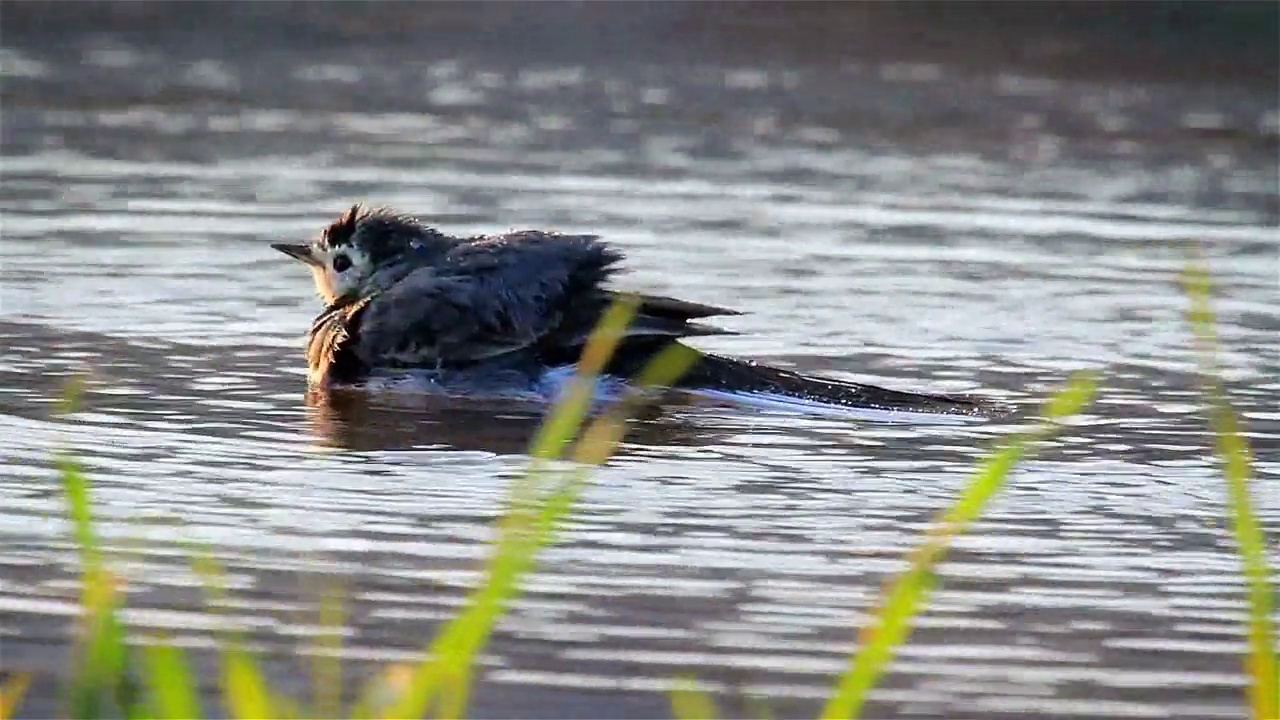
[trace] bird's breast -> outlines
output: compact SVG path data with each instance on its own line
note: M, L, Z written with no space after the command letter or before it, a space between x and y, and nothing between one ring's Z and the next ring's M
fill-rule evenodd
M308 339L307 354L310 382L316 385L326 385L359 380L366 370L353 347L358 338L360 327L360 319L366 300L352 305L342 306L331 306L320 314L313 323Z

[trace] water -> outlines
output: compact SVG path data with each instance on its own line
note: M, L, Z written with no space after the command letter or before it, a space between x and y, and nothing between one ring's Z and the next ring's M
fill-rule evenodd
M485 19L349 11L347 19L243 9L192 34L173 10L36 24L37 10L6 5L0 265L0 456L0 664L39 672L26 714L53 715L77 596L77 565L50 456L55 447L73 447L91 475L98 521L128 582L130 624L206 649L220 622L247 629L285 686L302 693L318 592L337 579L351 603L344 655L355 678L382 662L410 660L474 582L500 501L542 410L536 404L305 394L301 337L318 307L308 276L267 244L307 239L356 199L396 205L460 234L529 226L601 234L628 251L631 287L744 310L721 323L742 335L699 339L700 348L901 389L979 393L1018 408L1007 421L807 417L725 405L671 404L640 419L484 655L474 711L481 716L650 716L668 713L664 690L676 673L696 673L739 715L763 694L778 715L813 714L881 587L992 439L1024 425L1040 398L1076 368L1106 369L1099 402L1023 469L942 569L943 585L872 704L877 717L1242 717L1245 599L1195 390L1194 362L1177 279L1189 240L1205 242L1218 286L1224 372L1257 454L1256 500L1267 532L1280 533L1280 345L1277 107L1272 87L1243 72L1206 79L1148 65L1081 72L951 56L810 56L779 18L778 54L751 52L748 29L691 41L678 9L648 10L624 28L591 15L603 38L635 40L607 51L596 37L531 26L526 45L485 38ZM207 614L179 539L200 541L228 566L234 598L225 620ZM92 372L85 408L70 419L49 419L65 376Z

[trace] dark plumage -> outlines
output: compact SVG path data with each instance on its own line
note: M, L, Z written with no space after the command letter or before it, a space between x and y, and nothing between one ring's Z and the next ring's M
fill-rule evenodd
M617 294L606 286L618 271L624 254L593 235L565 235L528 230L503 235L455 238L425 226L416 219L387 210L370 210L357 205L332 224L310 245L274 245L278 249L310 265L326 307L311 326L307 354L311 382L322 385L360 382L374 370L398 369L473 370L524 368L530 373L575 362L586 339ZM977 406L965 399L894 392L869 386L812 378L743 361L700 353L699 360L681 382L682 387L749 392L770 392L836 404L956 412L969 412ZM694 322L715 315L737 315L737 311L665 297L644 295L609 370L630 376L660 349L685 337L728 332Z

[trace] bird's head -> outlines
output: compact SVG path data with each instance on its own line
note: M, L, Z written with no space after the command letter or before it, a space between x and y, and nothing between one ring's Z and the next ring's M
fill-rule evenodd
M365 297L397 281L414 268L428 263L451 244L448 237L409 216L399 214L389 209L367 209L357 204L328 226L316 240L306 244L276 243L272 247L308 265L313 274L317 291L326 303Z

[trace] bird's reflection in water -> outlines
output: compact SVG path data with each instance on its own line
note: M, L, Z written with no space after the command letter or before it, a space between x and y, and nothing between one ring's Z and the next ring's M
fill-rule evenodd
M359 451L372 451L441 448L509 454L526 453L537 429L550 412L547 403L519 399L465 398L428 393L389 393L349 387L309 390L306 395L309 420L318 441L326 446ZM690 408L689 400L677 394L665 395L631 413L627 441L649 446L666 445L702 446L719 442L727 429L707 426L674 410Z
M305 395L310 424L319 441L331 447L363 451L448 447L461 450L480 450L503 454L523 452L545 414L545 407L528 401L464 399L429 393L379 393L360 388L313 389Z

